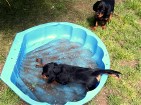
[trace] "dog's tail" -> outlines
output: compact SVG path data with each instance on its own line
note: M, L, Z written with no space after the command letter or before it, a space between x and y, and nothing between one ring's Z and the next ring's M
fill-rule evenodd
M101 75L102 74L106 74L116 77L120 78L120 75L121 73L117 71L109 69L103 70L105 69L101 69L94 71L92 74L92 75L97 76Z

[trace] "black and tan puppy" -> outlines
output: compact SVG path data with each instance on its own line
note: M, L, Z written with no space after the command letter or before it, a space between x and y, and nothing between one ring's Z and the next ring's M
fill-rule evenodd
M99 23L100 25L101 23L102 29L104 29L107 27L105 26L108 21L111 20L112 15L114 11L115 0L99 0L101 1L97 1L93 6L93 10L95 11L95 16L94 25L93 29L95 30Z
M86 68L75 66L64 64L58 64L53 62L43 65L41 59L37 59L36 61L40 64L36 65L39 67L43 67L43 71L42 73L43 77L48 77L48 81L46 82L51 83L54 81L58 82L59 83L64 85L70 83L76 83L83 84L86 88L88 91L92 90L96 88L98 84L100 79L99 78L98 76L102 74L107 74L112 75L118 78L119 78L119 74L121 74L120 72L108 69L109 70L97 69Z

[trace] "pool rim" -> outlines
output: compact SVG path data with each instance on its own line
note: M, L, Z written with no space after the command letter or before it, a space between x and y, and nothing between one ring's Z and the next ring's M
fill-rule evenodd
M28 103L31 104L38 105L36 104L45 105L51 105L46 102L39 102L32 99L28 96L23 93L19 88L12 83L11 78L10 80L11 74L13 72L7 72L7 70L5 69L12 70L14 69L14 64L15 66L14 61L15 63L18 57L18 55L14 55L12 54L19 51L21 46L20 46L22 43L23 42L18 40L22 40L25 34L31 31L35 30L39 28L42 28L46 26L55 25L68 25L73 27L74 28L78 28L84 30L87 34L88 35L92 36L99 42L98 45L98 46L102 46L102 50L104 51L104 55L102 61L105 62L106 62L105 69L109 69L110 67L110 61L108 52L105 45L104 44L100 38L93 32L87 29L86 28L76 24L67 22L51 22L49 23L43 24L33 27L30 28L22 32L17 33L14 40L9 52L8 56L6 60L6 62L4 66L0 77L4 82L5 83L21 98ZM75 102L68 102L64 105L81 105L86 103L96 96L100 91L106 82L108 77L108 76L104 74L101 76L101 80L97 88L94 90L87 92L87 93L86 97L79 101ZM10 62L11 65L13 65L12 68L8 66Z

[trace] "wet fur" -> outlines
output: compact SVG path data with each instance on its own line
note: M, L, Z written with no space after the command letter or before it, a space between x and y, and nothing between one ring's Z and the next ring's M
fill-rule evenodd
M98 69L98 68L96 69L86 68L75 66L64 64L58 64L53 62L43 65L42 62L37 62L39 63L38 65L39 67L43 66L43 70L42 75L48 77L48 78L47 82L49 83L53 83L51 82L55 81L59 83L64 85L72 82L82 84L85 86L88 91L95 89L97 86L97 85L99 82L98 76L102 74L107 74L117 76L115 77L119 78L119 74L121 74L120 72L108 69L109 70ZM41 61L40 59L39 61Z

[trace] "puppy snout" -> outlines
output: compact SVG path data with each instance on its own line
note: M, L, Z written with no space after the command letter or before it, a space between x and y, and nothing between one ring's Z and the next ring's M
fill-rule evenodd
M46 73L42 72L42 75L47 76L49 76L48 73Z
M45 75L41 75L41 78L47 79L47 76Z

